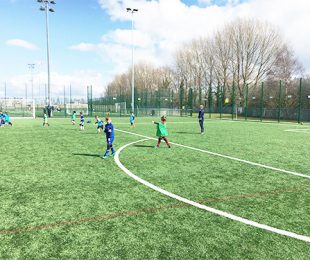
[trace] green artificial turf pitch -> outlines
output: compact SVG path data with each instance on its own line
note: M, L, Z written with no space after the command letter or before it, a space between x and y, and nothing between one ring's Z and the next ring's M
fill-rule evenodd
M1 147L0 190L0 259L171 259L309 259L310 251L309 243L256 228L202 210L165 196L139 183L128 176L118 167L112 157L105 160L101 158L106 147L103 133L97 135L95 124L86 124L85 131L79 131L78 125L73 127L69 119L49 119L50 127L42 127L42 120L13 120L13 127L0 128ZM310 179L267 169L173 145L169 150L163 141L160 149L154 149L157 140L147 140L129 146L120 153L120 160L131 172L157 186L183 197L220 210L260 223L310 237ZM167 122L169 141L303 174L310 176L310 125L276 124L211 120L205 122L206 134L200 136L197 118L183 118L171 117ZM156 128L151 122L154 118L138 118L135 129L129 129L129 118L112 118L115 128L155 138ZM116 131L114 145L116 149L144 138ZM292 132L287 129L307 129Z

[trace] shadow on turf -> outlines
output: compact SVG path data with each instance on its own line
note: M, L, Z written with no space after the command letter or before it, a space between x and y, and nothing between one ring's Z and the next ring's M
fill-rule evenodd
M200 133L194 132L178 131L180 132L176 132L174 133L181 134L187 134L200 135Z
M82 156L95 157L102 157L98 154L94 154L80 153L72 153L72 155Z
M154 145L134 145L134 147L139 147L150 148L154 148Z

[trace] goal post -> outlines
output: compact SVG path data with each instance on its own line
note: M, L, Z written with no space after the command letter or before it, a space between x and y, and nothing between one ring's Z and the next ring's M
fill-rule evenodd
M119 113L120 115L123 114L127 114L126 102L118 102L120 103L115 103L115 109L116 113Z
M0 109L1 111L6 113L12 118L21 118L34 119L36 116L36 110L35 101L33 100L26 100L22 98L8 98L4 99L0 99Z

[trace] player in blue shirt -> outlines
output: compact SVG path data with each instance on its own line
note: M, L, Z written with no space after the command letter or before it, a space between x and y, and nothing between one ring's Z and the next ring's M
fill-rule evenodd
M80 130L84 130L84 120L85 122L83 112L80 112L80 125L79 123L80 127Z
M133 112L131 112L130 119L130 127L133 128L135 127L134 120L135 120L135 116Z
M112 155L113 157L115 153L115 149L113 148L114 134L114 128L112 124L111 119L110 117L106 117L106 123L104 131L106 135L107 147L105 154L102 158L106 159L107 158L108 158L109 151L111 148Z
M3 113L2 112L1 110L0 112L0 127L4 126L5 124L5 118Z
M199 123L201 130L201 134L204 134L204 112L203 105L200 105L200 109L198 115Z
M98 115L95 116L96 121L95 124L97 124L97 133L99 134L100 133L100 129L102 129L103 131L104 125L104 124L100 118L99 119Z
M8 124L12 126L12 124L9 116L7 112L5 113L3 113L4 119L5 124Z

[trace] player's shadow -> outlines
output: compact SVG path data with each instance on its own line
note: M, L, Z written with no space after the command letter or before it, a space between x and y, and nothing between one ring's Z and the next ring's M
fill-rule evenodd
M154 148L154 145L141 145L138 144L134 145L134 147L138 147L147 148Z
M74 155L80 156L95 157L102 157L98 154L94 154L80 153L71 153Z
M194 132L178 131L180 132L176 132L174 133L181 134L188 134L195 135L199 134L200 136L200 133Z

